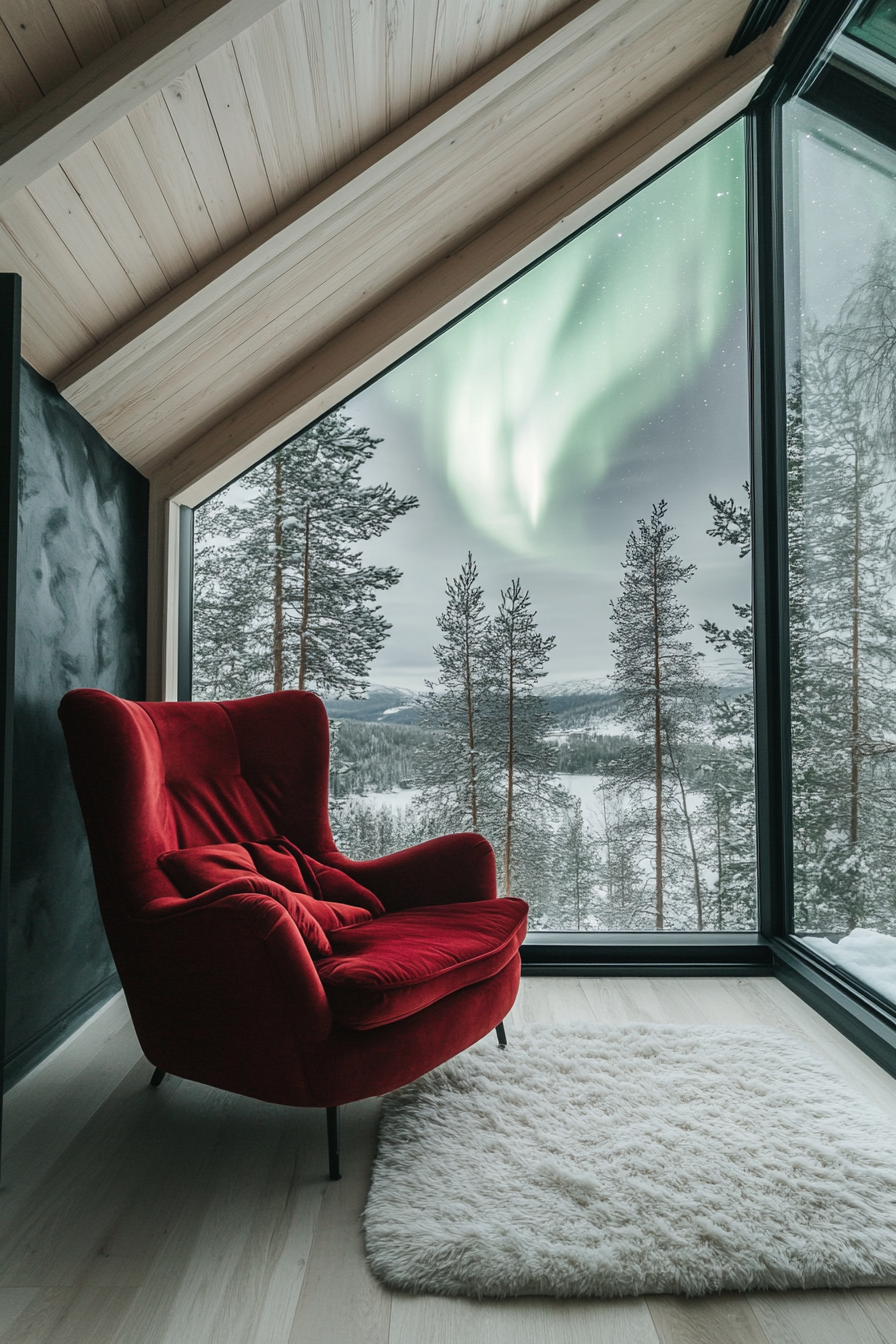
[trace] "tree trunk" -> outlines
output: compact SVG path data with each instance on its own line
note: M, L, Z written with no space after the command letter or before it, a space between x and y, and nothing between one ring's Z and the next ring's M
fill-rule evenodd
M311 508L306 506L303 557L303 585L302 610L300 632L300 660L298 689L305 690L307 671L307 633L309 621L310 601L310 536Z
M667 750L674 775L678 783L681 796L683 816L685 820L693 866L695 887L695 899L697 914L697 928L698 932L703 932L703 913L702 892L700 880L699 866L687 804L682 775L672 750L671 741L667 730L666 735Z
M717 896L718 930L722 931L723 923L722 891L723 873L723 857L721 835L721 808L718 793L716 793L715 804L716 815L717 863Z
M612 915L614 908L614 888L612 866L612 854L610 833L605 793L602 788L602 802L607 850L607 888L608 908Z
M511 888L511 863L513 811L514 761L514 679L515 674L514 657L515 622L512 618L509 633L508 709L507 799L504 856L504 896L510 896Z
M284 689L283 640L283 514L282 464L278 453L275 462L274 515L274 609L273 632L273 691L280 691Z
M474 831L478 829L478 811L476 758L472 662L470 648L470 632L468 620L466 634L465 659L465 687L468 728L471 800L471 824Z
M504 859L504 896L511 896L511 860L513 812L514 760L514 670L513 647L511 641L511 649L509 669L508 724L507 794L507 802Z
M860 674L859 651L860 557L861 531L859 477L859 456L857 446L854 450L854 535L852 591L851 710L851 750L850 823L849 836L850 844L854 846L858 843L859 800L859 735L860 717L859 694Z
M575 860L576 865L575 872L576 919L576 929L581 931L581 876L582 860L581 837L577 837L576 855Z
M576 929L580 931L581 925L580 894L579 871L579 857L577 849L573 856L574 868L574 891L576 918Z
M655 926L659 931L664 928L662 854L662 748L661 701L661 679L659 625L659 600L657 559L654 553L652 578L653 604L654 683L654 764L655 806L655 867L656 871L655 886Z

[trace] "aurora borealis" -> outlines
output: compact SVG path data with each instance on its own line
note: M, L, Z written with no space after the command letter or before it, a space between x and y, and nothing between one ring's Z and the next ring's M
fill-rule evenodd
M709 493L735 495L749 474L745 294L744 146L742 125L738 122L642 189L348 402L345 409L383 439L367 475L420 498L420 507L367 549L371 561L396 564L405 575L382 604L393 631L371 674L374 681L420 688L429 673L446 578L457 573L469 548L475 554L490 605L509 581L519 575L557 645L551 661L551 677L601 677L609 669L608 616L628 533L653 502L666 497L686 561L699 567L687 593L696 626L704 617L730 625L732 601L749 601L749 566L708 539Z
M525 274L387 376L379 390L418 422L423 449L476 529L508 549L522 555L544 555L573 546L583 524L577 506L601 481L633 431L691 382L711 358L742 296L744 280L743 140L740 125L712 141Z

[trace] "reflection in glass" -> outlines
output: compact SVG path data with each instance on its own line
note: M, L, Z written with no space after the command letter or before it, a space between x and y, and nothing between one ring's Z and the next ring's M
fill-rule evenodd
M338 844L354 858L374 856L456 829L478 830L495 846L500 891L529 899L535 929L731 929L756 927L751 664L749 448L745 301L744 136L736 124L673 168L197 511L194 690L198 697L241 695L294 685L322 693L332 719L332 816Z
M870 0L861 9L855 19L850 23L845 31L851 37L896 60L896 0Z
M896 155L807 104L795 103L787 111L794 207L789 251L790 347L788 438L795 927L813 947L896 1001L896 537L893 526L896 489Z

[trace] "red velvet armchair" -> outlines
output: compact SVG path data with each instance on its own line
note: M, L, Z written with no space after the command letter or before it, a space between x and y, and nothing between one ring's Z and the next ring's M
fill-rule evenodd
M523 901L496 898L494 858L488 842L473 833L443 837L377 860L355 863L336 850L328 818L329 733L324 704L313 694L291 691L222 703L126 702L99 690L73 690L62 699L59 712L88 835L103 922L141 1045L160 1083L166 1072L269 1102L327 1108L331 1176L338 1177L337 1106L399 1087L453 1056L501 1025L517 994L527 909Z

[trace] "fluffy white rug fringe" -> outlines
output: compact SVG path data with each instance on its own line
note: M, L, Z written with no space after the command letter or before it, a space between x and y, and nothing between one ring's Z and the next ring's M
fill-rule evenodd
M896 1284L896 1127L832 1071L783 1033L762 1029L632 1024L617 1026L526 1027L508 1031L508 1050L498 1050L492 1038L386 1099L364 1226L369 1265L388 1286L412 1292L472 1296L613 1296Z

